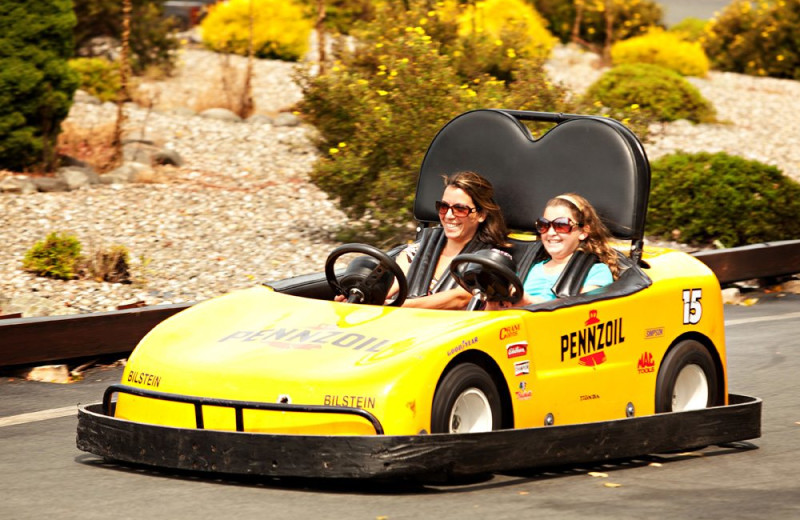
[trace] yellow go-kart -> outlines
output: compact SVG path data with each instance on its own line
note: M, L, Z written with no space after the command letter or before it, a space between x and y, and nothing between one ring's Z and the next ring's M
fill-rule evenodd
M400 308L403 299L420 293L424 278L412 271L407 280L389 253L361 244L348 244L333 250L322 272L258 286L199 303L159 324L135 347L119 383L108 388L101 403L80 408L77 447L107 458L170 468L271 476L361 478L454 476L623 458L760 437L761 400L728 393L722 299L718 280L705 265L684 252L642 246L650 178L649 163L641 143L627 128L610 118L501 110L477 110L457 116L437 133L422 163L414 209L420 228L420 254L434 254L441 238L434 202L442 195L441 175L463 170L475 170L491 180L509 226L518 231L511 251L514 261L492 251L463 254L452 262L448 283L469 289L475 302L522 293L520 277L539 253L541 243L527 235L548 199L563 192L578 192L590 200L614 236L623 272L612 284L583 294L579 291L592 259L577 254L555 287L559 298L543 304L497 311L444 311ZM553 124L540 139L532 138L528 122ZM394 278L401 290L391 306L383 303ZM357 254L345 269L335 267L339 256ZM347 301L334 301L336 294L345 294Z

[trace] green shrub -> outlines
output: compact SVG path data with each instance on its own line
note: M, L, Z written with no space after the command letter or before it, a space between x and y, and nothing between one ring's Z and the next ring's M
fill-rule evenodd
M22 0L4 0L0 5L0 169L20 171L41 164L46 171L55 163L55 146L61 122L67 117L78 82L77 74L68 66L67 61L72 52L72 29L76 23L69 0L44 0L33 2Z
M701 41L704 35L708 21L692 17L688 17L669 27L669 32L678 34L683 40L695 42Z
M360 43L352 50L343 49L335 66L317 77L307 70L300 75L305 97L298 107L306 119L319 130L318 148L322 154L311 175L312 181L338 200L341 208L353 219L362 219L358 224L350 226L359 240L380 243L408 238L413 199L420 165L429 144L444 124L457 115L470 109L490 107L533 108L544 111L564 111L563 91L548 83L540 62L519 60L512 75L519 80L508 85L484 74L466 79L460 76L451 58L442 51L442 43L430 34L449 34L440 24L446 24L436 11L428 11L423 0L409 0L412 10L405 11L395 3L381 4L375 20L352 31Z
M23 268L40 276L66 280L76 278L82 260L80 243L76 236L52 232L42 241L37 242L25 255L23 261Z
M77 58L69 61L70 67L78 73L80 78L80 88L91 95L96 97L102 101L110 101L115 100L120 88L120 77L119 64L111 62L104 58Z
M603 1L590 2L585 0L529 0L548 22L550 31L565 43L571 41L577 13L576 4L583 3L583 10L578 35L580 41L602 47L606 41L607 32L606 9L609 2ZM639 35L647 31L650 27L662 25L663 10L659 2L649 0L613 0L609 3L614 10L612 28L613 40L616 41Z
M800 237L800 184L785 176L775 167L723 153L676 153L653 161L647 228L649 234L664 236L678 236L680 241L687 243L711 244L716 240L729 247Z
M800 0L782 0L775 2L761 2L757 3L744 0L736 0L727 6L707 27L704 43L705 49L715 69L759 76L767 76L800 80Z
M677 32L666 32L659 28L654 28L646 34L617 42L612 46L611 53L612 60L615 65L639 63L647 63L664 67L675 71L684 76L692 76L705 77L709 69L709 61L700 43L687 41Z
M172 33L174 21L163 17L163 0L132 0L131 24L129 41L130 49L130 66L134 74L141 74L149 70L158 69L167 74L174 69L175 55L179 43ZM122 0L73 0L75 14L78 22L75 28L75 46L79 49L95 37L112 37L121 42L123 20L122 11Z
M627 124L642 138L646 136L648 124L652 122L666 122L684 119L697 123L714 121L715 112L712 105L700 94L698 90L679 74L666 68L648 64L631 64L617 66L604 73L585 93L583 101L585 107L598 107L608 115Z
M255 56L261 58L272 58L290 61L297 61L307 52L309 37L313 23L303 6L291 0L252 0L252 19L253 51ZM249 47L251 16L251 0L231 0L210 6L209 12L201 24L204 44L209 48L216 51L247 55Z

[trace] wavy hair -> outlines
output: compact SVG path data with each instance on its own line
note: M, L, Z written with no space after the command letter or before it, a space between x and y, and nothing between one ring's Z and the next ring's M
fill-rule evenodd
M547 202L546 207L564 207L570 210L575 221L582 227L587 234L587 238L582 240L578 249L595 255L609 267L615 279L620 275L620 267L617 260L617 254L609 243L611 235L608 229L599 217L596 211L588 200L575 193L567 193L552 198Z
M481 242L496 246L508 246L507 239L508 231L502 211L494 198L494 189L490 181L473 171L461 171L449 175L443 176L445 189L449 187L459 188L472 198L477 210L484 212L486 219L479 225L476 235Z

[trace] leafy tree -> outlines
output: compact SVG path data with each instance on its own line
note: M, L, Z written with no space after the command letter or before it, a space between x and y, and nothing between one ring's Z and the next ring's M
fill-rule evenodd
M67 117L78 82L78 74L67 65L73 50L72 31L76 22L70 0L40 0L33 2L22 0L3 0L0 4L0 167L17 171L30 168L38 164L48 171L55 162L55 145L61 122Z

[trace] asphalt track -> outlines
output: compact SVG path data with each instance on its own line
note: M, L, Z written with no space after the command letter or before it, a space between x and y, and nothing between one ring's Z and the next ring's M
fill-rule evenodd
M121 369L93 370L83 382L61 385L0 379L0 518L19 519L169 518L370 519L495 519L549 517L563 519L610 518L737 518L800 518L800 378L800 296L767 296L751 307L726 306L730 390L764 399L762 438L735 446L710 447L698 452L655 456L606 465L558 468L526 474L502 475L450 485L414 485L398 483L332 482L210 478L206 475L155 471L145 468L113 465L75 448L76 404L98 402L106 385L118 380Z

